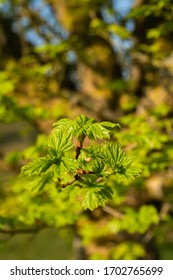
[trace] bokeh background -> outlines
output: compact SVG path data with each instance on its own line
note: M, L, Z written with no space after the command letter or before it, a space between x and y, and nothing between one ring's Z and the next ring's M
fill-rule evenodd
M171 0L70 0L0 0L0 7L0 259L160 259L173 259L173 254L173 82L173 4ZM92 213L83 211L75 221L68 222L64 219L60 226L53 219L57 214L51 203L47 209L50 215L45 217L40 207L40 199L47 204L48 196L36 197L32 202L28 200L27 191L18 176L22 165L38 157L43 151L53 123L63 117L73 118L81 113L101 121L109 121L121 123L121 130L116 133L115 137L127 151L134 152L138 166L143 170L142 175L138 180L127 182L116 182L117 187L112 201L103 209L97 209ZM127 213L126 220L122 221L117 211ZM38 225L42 225L42 230L37 231Z

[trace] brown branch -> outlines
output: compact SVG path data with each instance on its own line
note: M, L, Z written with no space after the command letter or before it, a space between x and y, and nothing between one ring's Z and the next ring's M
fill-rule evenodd
M68 186L73 184L77 179L75 177L73 180L67 183L61 185L61 188L64 188Z
M118 219L123 219L124 215L124 214L108 206L105 206L103 209L103 211L109 214Z
M84 144L80 142L80 141L78 141L76 149L76 158L77 160L81 152L83 145Z
M65 188L66 187L73 184L75 181L79 181L81 179L81 175L90 174L95 174L95 173L91 171L90 173L90 171L86 171L81 169L79 169L78 168L77 173L74 177L74 179L64 184L60 185L61 188Z

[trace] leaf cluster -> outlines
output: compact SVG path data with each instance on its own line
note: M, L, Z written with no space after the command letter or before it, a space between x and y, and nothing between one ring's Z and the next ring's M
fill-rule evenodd
M126 154L119 144L114 142L102 143L98 145L91 145L87 148L83 148L83 144L86 137L92 140L101 139L109 139L113 129L120 125L109 122L98 122L94 119L83 115L80 115L73 120L66 118L62 119L55 123L54 128L48 140L47 147L47 156L41 157L22 167L21 174L25 176L39 176L44 173L47 174L51 174L52 181L56 183L56 187L61 190L70 185L78 185L82 191L81 193L82 197L82 206L87 209L93 210L99 206L104 206L106 202L112 198L113 190L109 185L109 180L112 175L119 175L127 179L135 178L140 175L140 170L132 167L133 159ZM39 183L42 189L47 182L43 176L44 182L41 183L39 178ZM77 147L75 147L73 139L77 138Z

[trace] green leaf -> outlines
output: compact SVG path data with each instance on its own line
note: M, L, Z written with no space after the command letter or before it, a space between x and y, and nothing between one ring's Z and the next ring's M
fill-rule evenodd
M110 131L103 126L102 125L101 123L95 123L91 125L88 130L87 133L86 133L89 138L89 139L94 140L97 138L102 139L106 138L110 138Z
M52 178L51 174L49 173L44 173L38 176L33 175L32 178L31 176L29 182L26 182L26 186L28 190L30 190L34 192L38 192L42 191L45 186Z
M65 131L57 130L53 130L53 131L50 136L48 142L48 150L49 154L53 157L57 157L60 158L64 153L65 152L69 150L73 147L72 136L71 137L71 132L64 130Z
M106 121L99 123L104 127L108 129L111 129L116 127L120 128L121 127L120 124L116 123L108 122L109 121Z
M48 170L53 163L54 163L52 159L45 157L41 157L43 158L40 158L26 165L21 168L21 174L27 175L29 176L33 175L37 175Z
M82 115L77 116L75 120L74 131L74 136L76 136L79 140L82 143L89 130L91 125L92 125L93 122L96 122L96 120L92 118L88 118L87 116L80 114Z
M57 129L62 131L67 130L70 132L72 132L74 128L74 124L75 124L74 120L72 120L68 118L65 118L61 119L54 124L55 128L56 131Z
M87 191L82 202L82 206L83 206L85 210L88 209L90 209L92 211L99 206L104 207L107 201L112 198L112 193L111 189L105 186L103 187L99 187L99 186L97 187L87 188Z
M60 161L55 163L54 175L57 179L58 178L62 179L66 181L66 180L69 176L71 171L74 174L76 174L76 171L78 167L78 163L76 159L71 158L67 157L63 157L59 160Z
M110 138L110 132L113 128L118 127L119 127L119 124L115 124L107 121L99 123L94 118L90 118L82 114L81 114L74 119L75 120L71 120L67 118L60 120L56 123L55 122L56 129L55 127L56 130L67 131L73 135L73 136L77 137L82 144L84 139L87 135L91 140L95 140L97 138L102 139L106 138Z
M106 161L111 167L111 168L116 170L117 171L118 169L123 167L126 168L132 163L132 160L128 157L126 155L124 151L125 150L122 150L119 144L111 143L109 143L103 147L103 154Z
M79 167L78 165L78 161L75 159L67 157L63 157L62 160L63 165L65 166L68 171L76 172L77 168Z
M129 156L126 155L125 151L121 148L119 144L111 143L109 143L103 147L103 154L104 160L107 166L111 168L112 172L112 174L114 174L118 173L128 179L137 177L141 174L141 170L132 166L131 166L133 162L133 158Z
M55 178L63 179L63 178L66 174L67 171L65 167L60 160L59 162L58 162L55 164L54 173Z
M89 174L91 175L85 175L79 183L78 181L78 185L80 185L83 189L84 198L83 196L82 207L83 205L84 209L89 209L92 211L96 208L100 206L103 207L108 200L112 198L112 190L106 185L104 181L98 182L97 180L97 176L93 174Z
M96 140L96 138L102 139L106 139L107 137L109 140L110 136L111 130L115 128L115 127L119 127L119 124L111 123L112 122L108 122L104 121L106 122L100 122L99 124L99 122L91 124L87 131L86 130L86 135L92 140Z
M93 123L97 121L93 118L90 118L82 114L81 114L75 118L76 125L77 123L79 127L83 127L85 126L87 127Z
M110 122L100 122L102 123L96 122L96 120L92 118L89 118L83 115L79 115L76 119L76 128L75 133L77 136L81 134L85 134L84 135L89 137L89 139L94 140L97 138L102 139L106 138L110 138L110 131L111 129L116 127L118 125Z
M101 175L103 170L104 170L104 164L102 160L98 158L94 160L93 165L93 172L98 176L100 176Z

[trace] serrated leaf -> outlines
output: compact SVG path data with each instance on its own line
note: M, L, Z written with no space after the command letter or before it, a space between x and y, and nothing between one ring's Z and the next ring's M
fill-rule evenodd
M95 140L97 138L102 139L106 138L110 138L110 131L103 126L102 127L101 123L95 123L93 124L92 124L89 128L87 132L87 136L92 140Z
M98 176L100 176L104 168L104 164L102 160L98 158L94 160L93 167L93 172Z
M107 139L105 138L109 139L110 137L111 130L116 127L119 127L119 124L115 124L110 122L106 122L106 121L104 122L100 122L92 123L90 126L87 131L87 135L91 140L95 140L96 138L103 139Z
M119 168L123 166L124 168L130 165L132 162L131 158L126 156L125 152L124 151L120 146L120 145L116 143L109 143L103 147L103 154L105 159L109 164L111 167L111 168L115 169Z
M57 130L53 130L53 131L50 136L48 142L48 150L49 154L53 157L57 157L60 158L64 153L65 152L69 150L73 147L72 137L71 132L64 130L65 131Z
M99 123L104 127L109 129L117 127L120 128L121 127L120 124L116 123L108 122L109 121L106 121Z
M38 175L43 172L47 171L53 163L53 160L46 157L41 157L43 158L40 158L26 165L21 168L21 174L28 175L28 176L33 175Z
M54 174L55 178L59 178L62 179L63 177L63 175L64 177L66 173L66 169L64 165L63 165L61 161L59 162L56 164L55 163Z
M75 132L75 133L77 136L81 134L85 134L84 135L89 137L89 139L94 140L97 138L102 139L106 138L110 138L110 130L118 125L108 122L101 122L103 123L96 122L96 120L92 118L88 118L85 116L81 115L80 115L77 120L76 118L77 124Z
M97 138L103 139L106 138L110 138L110 131L114 128L120 126L117 124L115 124L107 121L103 122L97 122L94 118L90 118L82 114L78 115L74 120L72 120L65 118L55 123L56 128L54 129L58 130L71 132L74 137L75 135L82 144L85 137L86 136L88 136L91 140L95 140Z
M35 175L31 177L30 181L27 184L26 182L27 188L27 189L32 191L35 192L42 191L46 184L51 180L51 176L50 173L48 173L44 174L40 175L42 176L38 175L40 176L35 176Z
M86 126L86 127L95 122L97 121L93 118L90 118L82 114L81 114L75 118L75 122L77 123L79 127L83 127Z
M83 206L85 210L88 209L90 209L92 211L99 206L104 207L106 202L110 199L112 198L112 193L111 189L105 186L103 187L97 187L87 188L87 191L82 202L82 206Z
M65 118L61 119L57 122L54 124L55 130L62 130L60 131L69 130L67 131L72 132L74 127L74 122L75 124L74 120L72 120L68 118Z
M138 177L141 173L141 170L132 166L133 160L133 158L129 156L126 155L125 151L121 148L119 144L115 143L109 143L109 144L104 146L103 148L103 152L104 160L107 166L109 166L112 170L112 174L114 174L118 173L128 179L134 178Z
M76 159L71 158L67 157L62 157L60 161L55 164L54 175L57 178L63 179L69 175L69 172L71 172L75 174L78 167L78 163Z
M62 160L63 165L65 166L68 171L76 172L76 171L78 167L78 161L75 159L67 157L63 157Z
M84 197L82 203L82 207L83 205L84 209L89 209L93 211L96 208L100 206L102 206L103 207L108 200L112 198L112 190L106 185L104 181L98 182L97 179L98 179L96 175L92 174L88 174L83 177L81 181L77 183L78 185L82 187L84 193Z
M73 135L77 137L80 142L83 143L83 141L89 130L91 125L92 125L93 122L96 122L96 120L92 118L88 118L87 116L81 114L77 118L76 116L74 128Z
M120 173L120 174L125 176L126 179L134 179L140 176L142 172L141 169L131 166L130 166L124 170L124 174L122 171L118 173Z

